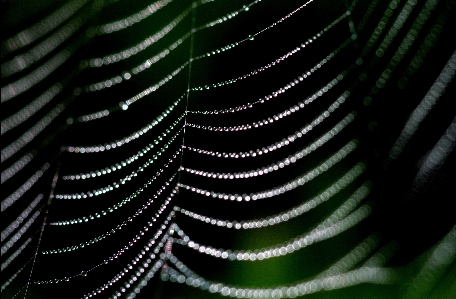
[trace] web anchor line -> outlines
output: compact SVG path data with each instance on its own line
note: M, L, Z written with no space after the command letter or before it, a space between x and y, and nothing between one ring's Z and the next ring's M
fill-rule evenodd
M186 100L184 116L184 126L183 131L182 144L181 148L183 149L185 146L186 129L187 123L188 108L190 95L190 88L192 68L193 57L194 43L194 32L196 32L195 26L196 22L196 15L197 1L192 4L193 9L192 12L191 31L192 33L190 43L189 54L188 67L189 65L188 76L187 85ZM181 169L183 164L184 151L182 151L180 156L180 160L179 169ZM180 184L181 178L181 173L179 170L178 179L178 184Z
M54 191L56 187L59 176L60 165L58 165L56 170L52 181L50 194L49 197L44 215L43 223L41 227L39 238L36 250L34 255L29 277L27 282L25 291L24 298L25 299L27 294L28 289L31 282L32 277L34 268L39 251L43 236L45 228L47 224L47 217L48 217L51 204L54 197Z

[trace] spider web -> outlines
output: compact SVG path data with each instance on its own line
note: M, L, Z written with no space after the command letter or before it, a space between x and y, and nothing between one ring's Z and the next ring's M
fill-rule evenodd
M149 4L141 1L70 1L63 5L49 1L6 1L2 1L2 103L2 290L4 298L208 298L292 298L304 296L315 298L450 298L454 293L456 238L452 200L455 164L453 150L456 138L453 77L456 70L456 45L453 37L455 1L325 1L208 1L160 0Z

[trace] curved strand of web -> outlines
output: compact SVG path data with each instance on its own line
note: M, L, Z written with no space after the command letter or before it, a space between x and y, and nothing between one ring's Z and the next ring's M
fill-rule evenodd
M18 171L24 166L24 162L22 162L22 160L26 160L28 161L24 161L27 163L31 160L30 155L27 155L23 157L23 158L8 169L8 173L5 173L5 176L11 172L14 175ZM280 145L282 143L286 143L287 141L285 140L278 144ZM382 29L384 28L380 28L380 31L384 30ZM5 172L2 172L2 178L4 173ZM92 149L95 150L96 148ZM234 156L236 156L235 154Z
M181 171L184 171L193 174L210 178L225 179L239 179L250 178L265 175L286 167L294 163L310 154L322 146L330 140L345 128L353 120L350 117L347 122L341 122L334 127L315 141L310 145L283 159L268 166L258 168L254 170L232 173L216 173L182 167L181 166Z
M428 0L424 5L418 16L417 16L410 29L405 36L393 56L393 57L388 63L385 69L375 84L377 88L373 91L378 91L385 86L390 77L409 50L418 36L421 30L426 23L439 1ZM396 21L389 33L376 52L377 57L382 57L384 52L388 48L384 44L389 41L388 46L397 34L397 30L390 33L392 29L403 25L403 22L398 25L398 21ZM398 18L403 18L406 20L411 11L411 7L408 11L402 11Z
M24 54L17 56L13 59L4 63L2 66L2 78L10 76L29 67L29 66L43 58L75 33L87 20L83 20L79 17L71 20L65 25L45 40ZM151 15L162 7L173 1L171 0L159 1L150 5L144 10L134 15L123 20L99 26L97 32L99 34L104 32L108 33L126 28L131 25Z
M42 251L41 254L46 255L64 253L76 251L76 250L85 248L98 242L116 233L122 229L122 227L127 226L131 222L139 215L143 212L153 203L153 199L149 199L147 203L137 210L133 216L129 216L128 219L119 224L114 228L90 240L82 242L76 245L66 247L57 249L50 249ZM136 239L141 236L144 232L149 230L149 227L153 226L153 223L157 221L160 216L167 207L170 202L177 192L179 188L175 187L162 205L158 208L156 213L151 219L133 239L130 243L135 242L139 239ZM158 198L166 189L166 187L170 185L175 176L174 174L169 181L158 190L154 196L154 198Z
M383 32L383 30L388 26L386 26L393 15L393 13L397 8L399 4L402 0L392 0L387 8L383 14L375 30L371 34L369 39L364 47L361 51L361 57L365 57L377 41ZM364 23L365 24L366 20Z
M318 242L323 241L342 233L358 224L370 215L372 208L367 205L363 205L345 218L324 229L314 230L309 233L299 236L280 245L260 249L243 251L239 250L234 251L222 249L216 249L209 246L201 245L193 241L185 235L183 241L176 240L176 244L186 245L200 253L225 259L243 261L259 261L276 257L287 255Z
M137 168L137 170L133 171L128 175L116 182L107 185L107 186L99 188L95 190L83 192L78 192L70 194L56 194L55 197L57 199L78 199L98 196L103 195L120 187L131 181L150 166L154 164L155 160L162 155L166 153L168 149L170 149L172 145L183 130L181 129L173 136L170 139L156 154L142 165ZM179 152L182 150L179 146Z
M189 111L189 113L204 114L209 114L230 113L239 111L247 109L252 107L251 103L247 103L247 104L233 108L225 109L221 110L207 111ZM366 56L369 51L374 44L385 27L386 26L380 26L380 22L376 31L371 37L362 53L361 57ZM404 22L398 22L393 25L397 28L389 31L392 32L388 35L391 41L386 42L386 36L382 43L377 51L385 51L390 45L395 31L396 35L399 27L399 30L403 25ZM272 95L268 96L263 99L260 99L253 103L253 104L262 103L262 101L268 100L273 96L275 96L287 90L282 88L281 88ZM395 6L392 6L394 9L388 8L382 18L381 22L384 22L383 25L390 19L390 15L395 8ZM356 36L352 36L351 39L347 40L346 43L352 40L356 39ZM344 43L339 47L344 47L347 45ZM298 80L295 80L293 83L297 84ZM371 64L377 62L374 59ZM409 13L407 9L405 11ZM302 81L301 78L298 79ZM316 67L313 69L316 70ZM308 73L305 74L308 75Z
M372 0L369 6L363 14L362 18L361 19L358 23L355 29L355 32L358 32L362 30L369 19L372 13L374 12L377 5L380 1L381 0Z
M180 153L180 149L170 158L163 168L156 172L156 174L143 185L143 187L138 188L135 192L126 198L114 205L92 215L82 217L69 220L65 220L48 223L48 225L55 225L59 226L72 225L90 221L101 218L109 213L111 213L120 208L135 198L140 194L146 190L148 186L152 184L164 171L164 169L168 167ZM176 176L174 174L172 177Z
M134 68L129 72L124 72L122 76L119 75L106 80L88 85L83 88L86 92L91 92L100 90L122 83L126 78L130 78L135 75L149 68L154 64L164 58L180 45L189 37L193 34L189 31L164 50ZM241 76L235 79L228 80L224 82L205 86L204 87L195 87L191 89L193 91L213 88L233 83L251 76L263 71L282 61L303 49L327 31L336 25L348 15L348 13L344 13L341 17L338 18L318 33L312 38L308 39L307 41L276 60L263 67L251 72L247 75ZM216 50L206 53L214 55L225 51L223 50ZM193 60L204 58L200 54L199 58L194 58ZM235 44L229 46L230 49L236 46ZM221 49L229 49L225 47Z
M212 54L220 53L232 48L236 46L245 41L250 40L252 36L248 37L239 42L234 43L224 47L197 57L192 59L195 60L210 56ZM255 36L275 26L290 17L295 13L303 8L313 1L313 0L304 4L297 9L287 15L254 35ZM115 78L109 79L103 83L101 82L97 83L94 89L98 89L96 88L102 89L116 84L122 82L122 77L116 76ZM108 115L110 113L106 113L106 110L84 116L89 120L97 119ZM150 66L150 62L147 61L137 68L133 69L139 72ZM119 105L124 109L128 109L128 103L121 102ZM149 93L151 89L157 89L157 84L145 91ZM131 78L131 73L126 73L127 78ZM119 108L116 106L110 110L116 110ZM249 6L245 6L244 10L248 9ZM166 50L160 54L160 55L166 53ZM141 99L144 95L139 94ZM183 36L186 38L189 36L185 35ZM356 38L356 36L352 36L352 38ZM185 67L185 63L183 66ZM136 98L132 98L133 100Z
M146 49L151 46L157 42L169 33L193 10L191 5L190 7L186 9L180 14L172 21L163 28L149 37L142 41L138 44L127 49L125 49L117 53L110 54L105 56L101 58L95 58L89 59L88 66L93 67L100 67L104 65L108 65L114 63L124 60Z
M422 43L409 63L406 69L401 77L398 81L398 86L400 89L404 89L413 75L420 69L426 56L428 55L431 49L437 41L446 23L452 16L451 12L453 11L455 4L452 5L448 4L448 9L443 10L436 19L433 25L424 39L425 42Z
M65 105L59 104L55 107L33 126L23 134L17 139L7 146L1 150L1 163L2 163L14 155L25 146L35 139L38 135L54 121L65 109Z
M13 82L1 88L1 103L8 101L17 96L27 91L34 86L46 78L70 58L83 44L89 40L89 37L82 35L75 41L71 43L73 44L67 46L32 72Z
M398 247L398 242L394 240L389 240L388 242L379 249L373 254L371 256L364 264L363 262L363 266L372 267L378 267L383 266L389 261L393 258L397 251Z
M42 94L29 104L17 112L5 119L1 121L1 135L2 135L21 124L32 116L47 104L61 92L63 87L60 83L56 83L48 89Z
M311 123L301 128L293 134L288 136L287 138L284 138L280 141L264 147L260 149L252 150L248 152L234 152L230 153L213 151L209 151L188 146L185 146L186 149L202 154L208 155L216 157L231 158L235 158L256 157L276 150L286 146L290 144L300 138L304 136L318 124L322 121L326 111L318 117L314 119ZM334 129L334 132L337 131L346 126L353 121L356 116L356 112L351 112L330 130L331 133ZM348 96L338 99L342 99L346 100ZM325 138L326 135L322 135L322 139ZM318 120L320 116L320 122ZM341 102L339 100L339 105Z
M165 137L177 126L181 119L178 119L165 131L152 142L143 149L138 151L138 153L122 161L110 166L105 167L104 169L92 170L89 172L77 174L71 174L62 176L62 180L84 180L101 176L106 175L121 169L143 157L144 155L160 143L163 139ZM163 147L159 148L158 147L158 151L162 150ZM179 129L180 132L183 128Z
M135 96L124 102L120 102L119 105L123 110L127 109L129 105L149 94L157 89L169 80L184 68L190 63L187 61L178 68L172 73L168 75L158 83L152 86ZM96 90L100 88L100 90L114 85L123 81L123 79L130 79L132 75L131 73L123 73L123 78L119 76L106 80L107 81L97 83L88 88ZM236 15L242 11L248 11L251 6L261 1L257 0L232 13L228 14L228 17L222 17L214 21L200 27L198 30L216 25L232 18L233 14ZM256 34L257 35L275 26L290 17L313 1L314 0L310 0L295 10L271 25ZM134 69L133 68L133 75L135 70L138 73L151 66L151 63L148 59L147 61ZM176 47L182 43L184 38L189 38L195 31L186 34L177 41L172 44L170 48L176 46ZM249 38L245 39L232 45L228 45L221 50L212 51L219 53L232 48L244 41L249 40ZM194 60L200 59L211 55L211 51L207 53L191 59ZM164 55L170 51L166 50L158 55ZM156 55L154 59L160 59Z
M25 234L30 227L40 215L44 207L45 206L42 206L34 213L24 225L20 228L18 232L17 232L12 236L8 242L1 247L1 255L3 256L15 243L19 241L21 237Z
M171 73L167 75L161 80L157 83L144 90L140 93L130 98L124 102L119 103L119 106L124 110L128 109L129 106L133 104L137 101L157 90L162 86L168 82L184 69L191 63L187 61Z
M187 113L196 114L221 114L232 113L248 109L253 108L254 105L261 104L274 98L284 93L289 89L294 87L305 80L305 79L313 74L319 69L333 58L343 49L350 44L354 40L351 38L349 38L323 59L314 66L297 77L292 81L279 89L264 97L259 99L252 103L247 103L243 105L232 108L205 111L191 110ZM343 77L355 65L351 65L348 69L341 73Z
M374 233L368 237L347 254L340 259L328 269L320 273L316 278L323 278L345 273L352 268L362 260L366 258L379 245L380 237L379 235ZM192 271L176 258L172 253L167 253L167 259L169 260L183 273L189 277L196 278L194 272ZM148 280L154 276L147 276L137 282L138 286L135 289L135 294L139 293L137 289L141 290L146 285ZM163 278L164 280L169 279L169 274L165 272L169 270L167 266L166 268L162 268L162 275L165 274ZM287 294L295 298L298 292L291 292L292 289L282 292ZM216 290L216 286L212 284L212 290L211 287L207 287L212 292ZM363 265L362 267L379 267L382 265L372 266ZM176 281L182 282L178 277L174 277ZM131 292L127 298L131 298L133 292ZM137 279L129 282L133 284ZM255 295L254 298L258 298L258 294ZM187 281L190 285L192 282L188 280ZM254 295L252 291L251 295Z
M29 104L1 122L2 135L26 121L56 97L66 86L80 71L80 69L75 69L62 79L60 82L53 85L37 98ZM71 103L75 97L74 95L66 98L57 105L51 112L59 112L55 110L57 109L61 110ZM54 113L48 113L47 116L40 121L43 126L48 126L49 122L55 121ZM8 176L2 172L2 184L12 176L12 170L10 170ZM34 130L28 130L36 136L40 131L39 126L37 123ZM57 131L62 131L60 127ZM67 124L72 123L67 121Z
M26 209L22 212L18 218L7 226L1 233L1 242L2 242L15 230L19 227L19 226L28 216L35 208L41 201L43 197L43 194L41 193L34 199Z
M379 233L374 233L369 236L362 242L353 249L347 254L332 265L326 270L319 274L317 277L320 278L337 275L348 272L349 270L372 254L375 249L380 245L381 237ZM374 267L382 267L384 264L379 264ZM362 266L367 266L366 264Z
M447 87L451 82L456 73L456 52L454 52L445 66L431 87L417 107L412 112L404 127L389 153L389 158L395 160L400 156L406 145L418 129L421 123L429 113L434 106L435 106Z
M164 245L169 237L167 230L167 225L171 219L173 214L172 215L173 211L165 222L166 224L162 225L158 231L154 236L138 255L132 261L128 266L128 268L126 268L119 273L112 279L102 286L98 288L90 293L83 296L84 299L88 299L101 293L106 290L112 286L116 283L128 273L132 264L135 264L140 261L145 257L149 256L145 263L143 261L143 266L138 267L143 270L143 272L139 271L139 275L134 274L130 277L136 277L135 279L143 274L146 274L146 270L151 264L152 260L156 259L161 249ZM147 273L146 277L151 278L155 275L156 272L160 269L163 264L162 258L158 259ZM121 290L117 291L118 297L122 295L121 291L129 288L134 281L132 283L121 287ZM164 230L165 233L157 245L156 242L163 232ZM148 255L146 253L151 251Z
M89 60L89 66L94 67L99 67L117 62L128 58L144 50L156 42L167 34L173 29L188 15L200 4L205 4L213 1L199 1L201 2L196 2L190 6L171 22L159 31L158 32L142 41L138 44L129 48L113 54L107 55L101 58L93 58ZM200 30L220 24L235 17L241 12L245 11L245 7L250 7L260 2L262 0L256 0L247 6L232 12L227 15L228 17L224 16L190 31L190 35L195 33Z
M4 128L4 122L2 122L2 131L5 127L6 131L13 128L26 120L45 105L62 90L63 86L68 83L73 74L60 83L55 84L43 94L29 105L12 116L6 119ZM22 157L1 173L1 184L3 184L26 166L38 153L38 149L46 147L57 135L64 131L69 123L67 121L67 125L60 126L57 130L52 133L34 149ZM26 144L34 138L55 119L72 100L71 96L60 103L49 113L16 141L16 145ZM10 151L6 154L13 154L17 152L10 146ZM55 157L50 160L55 160Z
M433 249L429 251L427 260L424 263L422 267L417 274L408 285L407 289L402 299L422 298L426 298L429 293L436 284L438 279L444 274L446 270L456 258L456 228L454 225L450 231Z
M117 105L104 110L81 116L77 117L78 121L86 122L102 118L108 116L112 112L116 111L120 109L127 110L129 106L138 100L154 92L167 83L188 66L189 62L188 61L180 66L175 70L156 83L145 90L124 102L122 101ZM116 146L114 143L110 145L106 143L106 147L111 148L115 148ZM185 97L186 93L185 93L176 101L178 102ZM88 150L92 150L96 151L97 147L89 147ZM123 145L125 143L121 140L116 143ZM129 74L124 74L128 79ZM82 146L80 150L85 150Z
M403 27L410 14L417 3L415 0L408 0L391 26L378 47L374 55L365 69L370 70L385 53L399 32ZM361 56L364 57L366 52L370 50L382 33L384 29L388 27L384 26L392 16L392 12L398 7L399 0L393 0L393 1L386 11L378 26L363 50ZM381 75L376 84L371 90L370 95L373 96L379 93L380 89L384 87L390 76L389 71ZM402 58L398 57L394 59L393 65L397 66L400 63ZM411 28L409 32L413 35L415 33L411 33L416 29ZM402 43L399 47L403 47ZM427 9L425 6L423 10Z
M190 191L209 197L240 202L242 201L259 200L276 196L295 189L307 183L326 171L346 157L357 148L358 142L356 139L351 141L341 148L328 159L312 170L292 180L287 183L268 190L239 195L240 194L229 194L201 189L199 188L180 183L179 182L179 187L184 188Z
M49 168L51 164L47 163L46 163L36 172L22 185L14 192L1 202L1 212L3 212L13 204L27 192L44 174Z
M160 0L148 5L146 8L145 8L138 12L134 14L119 20L101 25L99 25L97 31L97 35L102 35L111 33L119 31L127 28L149 17L165 6L174 0Z
M147 94L151 91L154 91L169 80L168 77L166 77L156 85L152 87L142 93L138 95L141 99L144 95L144 92ZM296 10L280 20L267 28L272 27L273 27L278 23L282 22L285 19L304 7L309 3L313 1L314 0L312 0L302 6ZM128 108L129 101L132 100L131 102L135 102L135 98L133 98L128 101L127 102L127 107L126 105L125 107L123 102L121 102L121 107L125 109ZM249 7L258 2L259 1L255 1L247 6L244 6L244 10ZM185 64L178 69L174 72L179 72L181 68L182 69L186 66ZM212 26L214 22L210 23L204 26L208 27ZM223 22L223 18L221 18L222 21L216 22L214 23L218 23ZM16 96L16 92L13 87L13 92ZM2 93L2 100L4 98ZM105 116L104 113L101 115ZM6 94L6 89L5 91L5 96ZM25 85L23 84L18 84L21 85ZM31 82L27 82L25 83L29 83Z
M74 0L70 2L65 4L50 15L44 19L38 22L34 25L24 30L12 37L6 40L2 45L2 56L8 54L26 46L32 43L41 37L52 31L68 19L74 14L88 2L88 0Z
M389 46L397 35L400 29L402 29L404 25L411 13L413 9L418 2L414 0L408 0L392 25L384 38L375 53L377 57L382 57ZM436 2L434 1L430 1L428 0L426 5L433 5L435 8ZM423 9L427 9L425 6Z
M289 108L279 113L269 117L260 121L254 122L250 124L246 124L233 126L208 126L200 125L192 123L187 123L186 126L198 129L213 131L218 132L225 132L244 131L249 130L271 124L287 117L298 111L324 95L325 94L336 85L345 78L346 75L353 69L353 65L350 67L317 91L310 96L305 100L296 104ZM332 109L328 108L326 113L319 115L327 117ZM338 107L334 107L338 101L338 99L330 105L333 109Z
M31 237L30 237L12 254L1 264L1 272L3 272L11 263L26 247L33 239L36 235L37 235L38 231Z
M94 146L84 146L86 147L78 146L65 146L65 150L70 153L94 153L102 151L114 149L122 146L142 136L148 132L154 127L160 123L174 110L184 97L185 94L169 106L158 116L150 123L139 130L133 133L128 136L112 142L105 143L104 145Z
M64 131L67 127L67 125L63 125L53 132L49 134L47 138L39 143L37 146L22 157L1 173L2 182L6 181L15 175L30 163L32 159L38 155L38 151L48 146L56 137L58 135ZM49 161L49 164L53 163L60 155L62 151L58 151Z
M154 160L157 160L159 156L166 152L169 147L168 145L164 145L166 146L141 166L138 169L117 182L111 183L104 187L99 188L95 190L77 193L67 194L56 194L55 197L57 199L83 199L100 196L115 190L133 179L138 176L138 173L143 171L148 167L154 163ZM178 135L175 135L169 143L170 144L175 141L175 140ZM181 152L181 146L174 155ZM165 165L161 170L166 167Z
M28 261L20 268L7 280L6 280L4 284L2 284L1 289L2 293L11 283L24 269L33 259L33 257Z
M186 148L193 151L204 154L220 157L224 157L229 158L227 157L234 158L244 157L255 156L260 154L264 151L258 149L255 151L236 153L225 153L210 151L189 147L187 146ZM283 140L281 143L283 144L276 144L276 148L279 145L284 145L286 141L287 140ZM384 27L380 27L382 28L377 28L380 32L382 31ZM270 145L269 150L275 147L271 146ZM389 8L386 10L388 11L391 9ZM389 15L386 12L385 15Z
M135 96L124 102L120 102L119 106L124 110L128 109L128 106L133 103L147 95L156 90L168 81L189 64L188 60L171 74L168 75L158 83L150 87L139 94ZM229 45L220 50L212 51L219 53L232 48L232 47L236 46L242 42L249 40L253 37L281 23L288 18L314 1L310 0L282 18L252 36L234 44ZM105 84L98 83L101 84L98 88L102 89L106 86L111 86L115 83L119 83L122 82L122 78L119 75L114 78L109 80L105 80ZM84 116L91 119L89 120L97 119L109 115L106 110ZM230 19L231 17L220 18L218 22L211 22L203 26L209 27L222 22L226 19ZM205 54L192 59L195 60L203 58L211 55L211 51ZM248 11L250 6L260 1L257 0L246 6L241 10ZM144 70L148 64L147 60L143 67L138 70L138 72ZM129 73L123 74L124 78L131 78L131 74ZM108 110L116 110L119 108L116 106ZM353 39L357 37L354 35Z
M179 228L175 228L181 239L175 239L176 243L193 249L201 253L223 259L243 261L259 261L275 257L287 255L306 247L314 243L328 239L337 235L360 223L363 220L371 213L372 207L368 204L363 205L355 210L356 207L367 197L370 192L370 184L365 183L358 189L336 210L313 229L309 232L296 237L279 245L276 245L261 249L249 250L245 251L241 250L232 250L216 249L209 246L201 245L194 241Z
M273 61L268 63L268 64L246 74L239 76L236 78L229 79L222 82L214 83L203 86L194 87L189 90L193 91L198 91L207 90L223 86L234 83L247 78L258 74L276 65L297 53L311 44L324 34L326 32L336 25L341 21L346 18L349 14L348 12L345 13L312 37L308 39L299 46L295 48Z
M28 67L48 54L72 35L86 22L78 18L76 18L68 23L68 24L55 33L50 37L23 55L15 57L14 59L2 65L2 77L7 77ZM13 91L9 93L7 89L2 89L2 102L6 101L20 93L28 89L26 85L34 85L43 79L51 72L62 63L70 57L59 58L58 55L53 58L58 58L51 64L56 66L54 67L47 67L48 70L46 75L46 68L40 68L38 73L15 82L17 84L11 84L7 87ZM42 73L42 79L37 80L39 73Z
M379 234L373 233L353 249L347 254L341 258L327 269L316 276L318 278L323 278L340 274L345 273L352 268L361 261L371 254L378 246L380 242L380 238ZM171 262L177 266L183 263L179 263L177 258L173 259L174 255L170 252L170 258ZM185 267L179 267L182 272L185 273L188 271L191 277L191 272ZM377 265L375 266L369 266L372 267L380 267L383 265ZM366 267L370 267L365 265L364 265Z
M22 157L12 165L1 173L1 184L2 184L12 177L25 167L36 155L36 151L33 151L28 153Z
M428 182L442 166L448 157L454 149L456 145L456 116L452 121L447 129L434 146L423 158L417 174L412 183L412 189L417 192L418 192L426 188Z
M392 283L394 280L394 274L392 270L383 268L362 267L354 270L337 275L323 278L317 278L285 286L279 286L272 288L235 287L221 283L210 281L196 274L181 262L173 255L169 258L184 275L170 268L170 277L163 278L172 282L186 283L189 286L213 293L217 293L223 296L227 296L241 298L294 298L298 296L303 296L323 291L335 290L358 285L363 283L384 284Z
M2 172L2 178L5 177L9 176L10 177L16 173L26 165L31 159L34 155L33 154L30 158L30 154L27 154L27 155L23 157L17 162L9 168L4 172ZM393 6L393 10L390 8L388 8L385 12L384 16L382 17L381 22L387 22L392 13L392 12L396 7L397 6ZM374 38L374 35L380 35L384 28L384 26L378 26L376 30L375 29L375 34L371 36L371 39ZM370 41L366 46L373 45L374 42ZM195 149L196 151L201 152L209 152L203 150ZM432 28L438 29L437 24ZM218 153L211 152L209 153L213 155ZM245 154L248 156L249 152ZM374 6L373 4L369 9ZM440 18L437 22L438 24L439 22ZM237 155L233 155L233 157L235 156ZM284 141L280 142L283 143Z
M174 50L179 46L188 38L191 36L191 32L187 32L172 44L168 47L163 50L159 53L148 59L139 65L130 70L129 72L125 71L120 75L95 83L89 84L82 88L86 92L92 92L102 90L124 82L126 80L130 80L134 76L140 73L149 68L156 63L162 59L166 57Z
M230 49L246 41L252 40L253 39L258 35L276 26L292 16L296 13L301 10L314 1L315 0L310 0L300 6L296 9L291 12L277 21L266 27L254 34L248 36L248 37L241 40L232 44L225 46L220 49L214 51L208 52L205 54L198 56L197 56L193 59L196 60L206 57L207 57L213 54L219 53ZM217 24L217 21L214 21L200 27L197 29L204 27L206 28L212 26L211 24ZM248 6L244 6L243 10L248 11L250 6L253 4L251 3ZM255 1L254 3L258 2L260 1ZM219 22L223 20L219 19L220 21Z
M277 144L272 146L267 149L260 150L258 153L251 153L252 156L255 156L256 154L260 155L264 152L265 153L272 151L282 146L287 145L296 140L296 139L301 137L311 130L320 123L326 118L336 109L344 102L349 95L350 94L346 92L325 111L313 121L309 124L300 129L298 132L291 136L290 136ZM353 120L357 113L351 113L341 121L336 127L345 126L349 124ZM340 129L337 128L333 129L334 133ZM313 100L313 96L307 101L310 102ZM191 150L194 148L186 147ZM243 156L243 154L240 154L239 157ZM247 156L251 155L248 152ZM93 174L90 175L93 177Z
M40 43L25 53L17 56L10 60L2 63L1 70L1 74L2 78L6 78L24 70L31 66L33 64L38 62L45 57L68 39L87 22L88 18L83 16L81 16L71 20L57 31Z
M366 167L364 163L358 163L338 180L318 195L311 199L282 213L259 219L237 221L221 220L207 216L203 216L191 211L175 206L174 210L191 218L216 226L237 229L255 229L269 226L273 226L285 222L302 215L315 208L327 201L344 189L361 175L364 173Z
M127 250L135 245L136 241L135 242L131 242L123 247L115 253L100 263L96 265L89 269L81 271L79 274L75 274L73 275L55 279L43 280L31 282L31 284L36 284L36 285L56 283L67 282L74 278L81 277L88 277L88 274L93 271L100 267L105 265L113 261L120 256ZM136 258L131 261L135 265L134 261L139 260L139 256L145 255L156 242L160 236L167 227L167 224L171 221L173 210L170 214L166 219L161 227L149 241L144 248L137 256ZM125 269L110 282L116 282L129 271L129 269ZM164 245L159 245L163 243L161 242L155 246L153 252L158 251ZM169 238L166 232L162 239ZM139 238L144 235L139 235Z
M76 118L78 122L87 122L99 119L105 117L109 116L110 114L119 110L127 110L129 106L124 102L122 100L119 104L106 109L77 117ZM155 86L155 90L157 89L166 83L174 77L172 75L168 75L165 77L160 81L153 86ZM180 67L176 70L173 72L176 76L185 66L181 69ZM179 101L180 100L186 95L186 91L184 94L179 97Z

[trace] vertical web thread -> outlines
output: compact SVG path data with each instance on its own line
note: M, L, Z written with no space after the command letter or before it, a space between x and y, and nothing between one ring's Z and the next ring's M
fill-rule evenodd
M192 68L193 54L194 36L196 31L195 27L196 19L196 14L197 2L193 2L192 5L191 33L189 55L189 69L188 74L187 89L185 109L184 123L181 150L182 150L180 158L180 162L178 172L178 187L180 184L182 172L181 171L183 163L183 159L184 151L183 151L185 144L186 128L188 112L188 108L190 89L190 84ZM172 252L172 241L168 238L166 245L164 249L165 255L164 262L162 267L162 271L167 268L166 260L168 259L168 254ZM173 233L173 224L168 229L170 232L171 237ZM176 195L177 199L179 195L179 188Z
M42 239L45 227L47 223L46 223L49 212L50 206L54 197L54 190L56 186L58 180L59 172L59 166L57 166L57 168L53 177L49 198L47 203L47 207L44 215L43 224L42 224L38 242L36 250L34 255L29 277L27 282L25 291L24 295L24 299L25 299L27 294L28 288L29 287L33 272L36 260L38 255L39 249Z
M190 45L189 54L189 67L188 76L187 89L185 109L184 126L183 130L182 145L181 147L182 149L180 160L178 179L178 185L181 180L181 170L183 163L183 159L184 151L183 151L185 144L186 129L188 112L188 108L190 92L190 84L192 68L193 54L194 38L196 30L195 28L196 18L196 10L198 3L193 1L192 8L191 31Z

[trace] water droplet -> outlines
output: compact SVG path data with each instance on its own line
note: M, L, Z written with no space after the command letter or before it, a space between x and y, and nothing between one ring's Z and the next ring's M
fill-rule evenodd
M249 11L249 7L245 5L243 7L244 11Z
M254 40L254 36L253 35L249 35L249 40Z
M86 277L87 275L87 271L81 271L80 275Z

